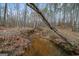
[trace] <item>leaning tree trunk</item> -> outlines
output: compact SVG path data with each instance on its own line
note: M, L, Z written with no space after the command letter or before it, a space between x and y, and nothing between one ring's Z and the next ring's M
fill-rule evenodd
M71 46L73 45L68 41L66 37L65 37L53 26L51 26L47 20L37 7L35 4L31 3L27 4L29 3L25 4L27 5L34 10L42 17L42 22L43 20L45 24L58 35Z

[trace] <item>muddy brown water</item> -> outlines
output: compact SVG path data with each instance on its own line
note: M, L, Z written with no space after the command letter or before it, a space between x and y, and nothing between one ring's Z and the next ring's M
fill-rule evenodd
M29 50L26 50L24 55L38 56L64 56L62 55L67 56L68 55L65 51L55 44L56 43L51 42L48 40L44 38L34 35L32 38L32 42L30 47ZM27 52L28 52L28 53L27 54Z

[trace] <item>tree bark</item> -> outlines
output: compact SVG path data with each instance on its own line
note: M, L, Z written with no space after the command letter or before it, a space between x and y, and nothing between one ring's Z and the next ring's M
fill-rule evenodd
M5 3L4 12L4 21L3 25L5 26L6 22L6 18L7 12L7 3Z

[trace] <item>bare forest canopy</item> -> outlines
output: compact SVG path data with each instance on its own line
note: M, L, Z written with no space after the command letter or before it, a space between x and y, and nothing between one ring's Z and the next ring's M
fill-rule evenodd
M27 26L36 27L41 26L45 26L41 20L41 19L35 11L34 11L25 4L23 3L18 4L20 3L16 4L17 3L9 3L11 4L5 3L6 4L1 3L0 6L0 27L2 25L8 27L13 27L20 26L18 27ZM79 23L79 19L78 21L79 17L79 4L71 3L73 4L66 3L68 4L56 3L38 3L40 4L35 4L40 10L48 20L47 21L52 25L57 26L58 25L59 26L63 24L64 25L66 25L63 27L67 27L67 26L71 27L73 31L79 31L78 28L79 30L79 25L78 27Z

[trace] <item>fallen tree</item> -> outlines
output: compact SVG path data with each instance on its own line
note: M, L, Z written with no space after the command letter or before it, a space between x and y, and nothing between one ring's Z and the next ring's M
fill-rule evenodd
M41 17L43 22L53 31L59 36L72 48L72 47L75 47L67 40L69 39L64 36L63 35L62 33L58 31L55 27L50 25L50 24L42 13L37 6L33 3L26 3L26 5L27 5L31 8L36 12L37 12L40 17ZM63 51L65 51L72 55L78 55L74 50L74 48L71 50L73 51L70 51L66 49L64 49L64 47L61 48L65 50ZM61 43L60 45L58 44L56 45L61 46ZM55 41L55 43L56 43L56 42Z

